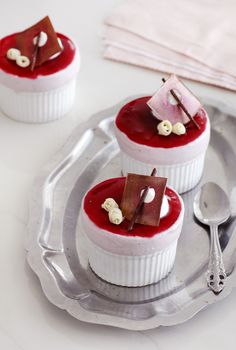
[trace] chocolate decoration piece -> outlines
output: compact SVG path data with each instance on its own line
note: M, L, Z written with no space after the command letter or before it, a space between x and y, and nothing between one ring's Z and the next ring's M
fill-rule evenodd
M35 63L35 67L42 65L45 62L52 56L57 53L63 51L58 42L57 36L52 24L48 16L47 16L34 25L27 29L21 32L16 34L16 48L20 50L22 55L26 56L34 61L34 55L36 55ZM45 32L47 35L47 40L44 46L37 48L39 41L39 36L40 32ZM36 36L38 36L37 41L35 46L33 41Z
M171 94L174 98L180 107L183 111L194 124L199 130L200 128L200 127L194 118L192 117L183 104L173 89L171 89L170 92ZM163 83L167 82L165 78L162 78Z
M146 198L148 191L150 188L150 186L146 186L144 190L136 207L131 220L128 229L128 231L130 231L132 230L135 223L142 207ZM151 176L155 176L156 174L156 169L155 167L152 171Z
M167 179L162 177L148 176L128 173L126 180L125 188L120 206L123 214L127 220L131 221L129 227L129 232L132 228L132 225L136 222L141 224L154 226L158 226L160 221L160 215L161 207L166 185ZM153 200L149 203L144 203L149 187L155 189L155 196ZM140 196L141 190L144 190L142 196Z

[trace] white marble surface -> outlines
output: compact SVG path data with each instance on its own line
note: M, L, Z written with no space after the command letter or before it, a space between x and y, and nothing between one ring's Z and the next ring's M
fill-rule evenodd
M29 193L33 180L43 165L65 142L77 124L87 119L95 112L115 104L120 100L130 95L152 93L160 84L160 74L138 68L103 60L101 38L103 18L122 0L76 0L68 0L64 2L49 0L32 1L26 0L16 1L6 1L0 0L1 10L0 32L1 36L23 29L49 13L57 30L72 36L80 47L82 62L81 70L79 75L76 102L73 111L62 120L46 125L25 125L13 121L0 114L0 233L1 237L0 252L1 285L0 294L0 349L9 350L65 349L69 350L100 349L104 350L109 348L127 350L134 349L181 349L186 348L215 350L233 347L235 336L236 312L236 291L220 303L213 305L182 325L141 332L135 332L79 322L49 303L42 292L39 282L25 262L24 239L28 215L28 203ZM189 86L198 95L211 97L236 107L236 94L234 93L189 82Z

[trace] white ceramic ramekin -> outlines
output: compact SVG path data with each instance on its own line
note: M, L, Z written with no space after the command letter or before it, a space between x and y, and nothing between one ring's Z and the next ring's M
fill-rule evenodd
M55 73L43 76L39 76L35 79L32 79L20 77L7 73L0 69L0 107L4 114L13 119L21 122L32 123L45 123L53 121L62 117L72 108L74 102L76 85L76 77L79 69L80 61L78 49L77 47L76 52L72 62L65 68Z
M173 267L175 258L177 241L173 242L171 246L162 251L153 254L140 256L125 256L112 254L100 248L88 239L87 240L87 245L90 265L93 271L104 280L117 285L133 287L151 284L157 282L163 278L166 277Z
M75 92L76 80L74 79L63 86L49 91L41 92L18 92L0 85L0 92L1 98L0 107L6 115L15 120L28 123L46 123L58 119L67 113L72 108L74 100Z
M205 152L197 157L187 162L178 164L167 165L153 164L149 164L136 160L132 158L128 155L121 151L121 156L122 170L124 177L129 173L136 173L146 175L150 175L154 167L158 169L158 175L164 177L168 178L168 184L172 187L179 193L183 193L195 187L200 180L202 175L204 166Z
M111 233L98 227L92 222L83 209L80 218L84 234L86 238L89 263L93 271L100 277L106 281L120 286L137 287L155 283L166 277L173 267L175 259L177 244L181 232L184 213L184 207L182 199L179 197L181 204L181 210L177 219L173 225L166 230L151 237L125 236Z
M203 172L205 155L209 143L210 135L210 123L208 117L206 127L202 134L196 139L182 146L167 148L156 147L156 148L136 143L127 137L127 135L119 130L116 125L115 128L116 137L121 150L121 166L124 177L130 172L146 175L150 175L153 168L157 168L158 176L168 177L168 186L172 187L179 193L185 192L193 188L199 181Z

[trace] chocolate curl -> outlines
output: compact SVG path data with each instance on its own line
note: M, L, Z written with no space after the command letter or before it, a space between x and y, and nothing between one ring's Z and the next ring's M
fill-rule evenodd
M180 107L183 111L194 124L199 130L200 128L200 127L193 117L190 114L182 103L181 101L173 89L171 89L170 92L171 94L174 98ZM165 78L162 78L163 83L167 82Z
M150 187L151 186L146 186L144 190L136 207L133 215L128 228L128 232L130 232L132 230L136 220L138 216L146 198L148 191ZM155 167L152 171L151 176L155 176L157 171Z
M33 53L32 58L31 71L33 71L35 67L36 63L39 50L39 44L41 36L41 32L40 32L37 37L36 43L35 45L35 49Z

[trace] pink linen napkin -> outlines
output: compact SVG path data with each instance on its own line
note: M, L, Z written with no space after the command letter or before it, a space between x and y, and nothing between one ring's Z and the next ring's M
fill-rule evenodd
M105 46L104 57L164 72L173 73L186 78L230 89L236 91L236 28L235 24L236 4L235 0L225 0L221 2L214 0L170 0L166 1L160 0L129 0L113 12L105 21L106 28L104 36Z

